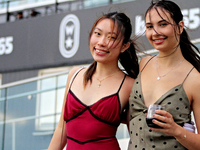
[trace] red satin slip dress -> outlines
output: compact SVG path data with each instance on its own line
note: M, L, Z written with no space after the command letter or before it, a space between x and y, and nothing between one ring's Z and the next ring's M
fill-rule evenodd
M64 119L66 122L67 141L67 145L66 150L120 150L118 142L115 136L116 132L121 120L120 115L121 106L119 99L119 92L123 83L125 79L126 75L125 75L119 88L117 92L108 96L102 98L92 105L88 106L86 105L79 99L76 96L72 91L70 87L67 97L65 106L64 115ZM75 76L73 79L74 80Z

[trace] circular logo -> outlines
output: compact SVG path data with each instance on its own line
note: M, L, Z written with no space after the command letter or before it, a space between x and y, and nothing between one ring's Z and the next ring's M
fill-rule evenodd
M60 26L59 41L59 49L62 56L66 58L70 58L74 56L78 50L79 46L80 34L80 22L78 18L78 17L73 14L68 14L70 15L65 16L61 22Z

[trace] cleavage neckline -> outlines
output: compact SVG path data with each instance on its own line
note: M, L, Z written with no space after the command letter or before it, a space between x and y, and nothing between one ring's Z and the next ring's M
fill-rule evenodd
M169 94L168 93L172 91L174 89L178 88L178 89L182 88L185 95L186 95L188 102L189 104L189 100L184 88L183 87L183 83L182 83L180 84L179 84L173 87L167 91L156 100L153 104L157 104L163 97L167 97L165 96ZM144 97L142 89L141 78L141 71L138 76L139 76L138 80L138 84L139 82L141 92L142 98L143 103L146 108L148 108L145 104ZM137 82L136 80L135 82Z
M69 91L73 96L76 100L84 106L86 107L90 107L96 104L106 98L107 98L117 95L118 99L118 102L120 102L118 92L105 96L97 100L97 101L90 105L85 104L83 101L82 102L70 88Z

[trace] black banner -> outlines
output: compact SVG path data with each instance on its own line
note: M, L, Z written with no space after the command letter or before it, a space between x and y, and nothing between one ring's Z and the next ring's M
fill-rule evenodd
M133 27L133 35L143 33L144 29L144 14L151 0L137 0L139 1L126 2L118 4L105 6L94 8L76 11L69 13L62 13L43 17L39 17L0 24L0 71L1 73L25 70L29 70L69 65L73 65L89 63L93 60L88 47L88 36L91 28L95 20L104 13L111 11L121 11L126 13L131 18ZM200 39L200 0L175 0L179 5L183 11L185 23L192 32L189 32L191 39ZM144 35L140 40L144 42L146 50L147 50L152 48Z

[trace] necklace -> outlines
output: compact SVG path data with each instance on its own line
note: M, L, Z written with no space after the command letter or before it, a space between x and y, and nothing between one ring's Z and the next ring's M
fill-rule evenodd
M171 69L166 73L162 75L159 75L158 67L157 62L157 56L156 59L156 66L158 77L157 78L158 82L161 78L162 77L166 76L166 75L176 68L182 63L184 59L179 62L176 66Z
M98 89L101 85L101 82L106 79L110 77L115 75L118 71L121 71L119 70L114 73L105 77L106 78L100 79L102 80L98 79L95 75L95 78L99 81L98 85Z

